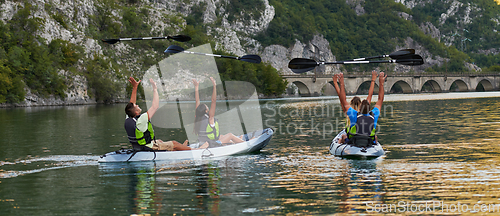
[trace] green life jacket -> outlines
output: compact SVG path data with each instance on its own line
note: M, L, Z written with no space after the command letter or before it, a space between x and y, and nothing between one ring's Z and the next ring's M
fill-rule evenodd
M218 121L214 118L214 127L212 127L209 123L209 119L208 115L204 115L202 118L200 126L198 133L200 142L207 142L220 140L219 139L220 134Z
M145 132L141 132L136 126L136 122L139 116L135 117L126 119L125 124L125 129L126 129L129 141L133 144L146 145L151 143L155 138L154 131L152 125L150 121L148 121L148 127L146 131Z

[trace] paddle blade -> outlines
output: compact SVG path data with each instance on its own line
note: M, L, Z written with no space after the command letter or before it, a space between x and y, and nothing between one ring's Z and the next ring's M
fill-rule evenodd
M191 37L184 35L178 35L174 36L169 36L166 38L181 42L186 42L191 40Z
M182 52L185 50L181 47L176 45L172 45L170 46L163 52L168 53L177 53Z
M120 39L102 39L101 38L102 42L110 44L114 44L120 41L118 40Z
M415 50L413 49L402 49L404 50L400 50L390 54L389 55L390 58L395 59L404 58L405 56L415 54Z
M403 57L399 59L396 59L396 63L403 64L403 65L416 66L424 64L424 60L423 59L420 55L414 54L410 55L408 55Z
M244 62L257 63L261 63L261 57L257 55L244 55L246 56L239 57L239 60L246 61Z
M295 73L303 73L314 69L318 64L315 60L302 58L294 58L289 62L288 67Z

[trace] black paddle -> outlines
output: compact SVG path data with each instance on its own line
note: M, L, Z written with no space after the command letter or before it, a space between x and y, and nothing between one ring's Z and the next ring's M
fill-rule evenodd
M316 62L315 60L302 58L297 58L293 59L289 62L288 67L295 73L303 73L314 69L316 66L330 64L354 64L377 63L395 63L412 66L420 65L424 64L424 60L420 55L414 54L408 54L410 55L401 56L397 59L391 60L364 61L346 61L324 62Z
M360 58L349 60L350 61L361 61L369 59L382 58L389 57L393 59L396 59L403 58L407 55L415 54L415 50L413 49L402 49L404 50L399 50L388 55L384 54L385 55L374 56L370 57Z
M127 38L109 39L102 39L103 43L114 44L120 41L142 40L161 39L166 39L173 40L181 42L186 42L191 40L192 39L188 36L184 35L178 35L174 36L158 37L152 37L134 38Z
M260 56L256 55L246 55L241 57L227 56L219 55L215 54L199 53L200 52L185 51L182 47L174 45L171 45L163 52L168 53L179 53L181 52L191 54L203 55L217 57L234 59L252 63L259 63L262 61L261 60Z

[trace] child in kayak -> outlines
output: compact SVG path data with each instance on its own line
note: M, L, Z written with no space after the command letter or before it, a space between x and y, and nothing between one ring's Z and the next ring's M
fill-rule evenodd
M200 104L199 91L199 82L194 79L192 81L195 87L195 98L196 102L195 121L194 131L198 136L199 142L207 144L208 143L211 147L215 147L230 143L240 143L245 141L240 137L238 137L231 133L228 133L224 135L220 135L218 120L214 118L215 114L216 104L216 82L214 78L210 76L213 86L213 90L211 98L211 103L210 110L206 104Z
M164 150L173 151L194 150L187 146L187 140L182 144L176 141L170 141L164 142L164 141L155 139L154 131L150 120L156 112L159 107L159 97L156 84L151 78L150 82L153 88L154 93L153 98L152 105L147 112L141 114L142 109L136 103L137 88L141 81L137 81L131 76L129 80L133 87L131 98L125 109L125 111L128 117L125 121L125 128L130 142L131 142L134 149L142 151ZM209 145L204 145L199 148L207 148Z

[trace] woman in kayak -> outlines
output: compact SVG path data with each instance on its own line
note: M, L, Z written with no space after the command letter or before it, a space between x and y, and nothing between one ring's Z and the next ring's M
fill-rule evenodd
M208 143L212 147L216 147L225 144L240 143L245 141L231 133L228 133L224 135L220 135L219 125L218 120L214 118L215 114L216 104L216 83L214 78L210 76L213 86L213 90L211 98L211 103L210 110L206 104L200 104L199 91L199 83L194 79L192 80L195 87L195 98L196 102L195 121L194 132L198 135L199 143Z
M148 111L141 114L142 109L136 103L137 88L141 81L137 81L131 76L128 81L132 84L133 89L130 101L126 106L125 111L128 117L125 121L125 129L129 139L134 149L142 151L163 150L173 151L194 150L187 146L187 140L182 144L176 141L170 141L164 142L164 141L155 139L154 131L150 120L156 112L159 107L159 97L156 84L151 78L150 81L154 94L152 104ZM207 148L209 145L204 145L199 148Z
M339 73L341 74L335 74L333 77L332 75L334 87L336 91L340 101L342 109L343 109L344 113L347 112L346 105L348 104L343 104L346 99L345 87L343 73ZM376 71L372 71L372 76L369 90L368 95L366 99L370 104L372 102L371 101L374 89L375 81L378 75ZM356 96L351 99L350 106L354 109L358 111L360 107L361 103L361 99L357 96ZM338 82L340 82L340 87L338 86Z
M348 118L347 120L345 133L348 133L351 128L356 124L357 120L357 115L362 109L364 110L369 109L374 89L375 81L378 75L376 71L372 71L372 75L371 82L367 99L362 101L359 97L355 96L351 101L350 106L348 103L347 105L345 90L344 78L342 73L336 74L332 77L335 89L337 92L343 111L347 114ZM379 87L379 100L382 99L383 101L383 82ZM342 143L349 141L347 134L343 134L339 142ZM337 81L340 81L340 89L337 82ZM380 95L380 90L382 87L382 95ZM377 113L380 113L379 108ZM376 118L375 120L375 126L376 124ZM375 135L375 140L377 139ZM351 110L348 109L351 108ZM360 112L366 114L366 113ZM378 120L378 114L377 117Z

